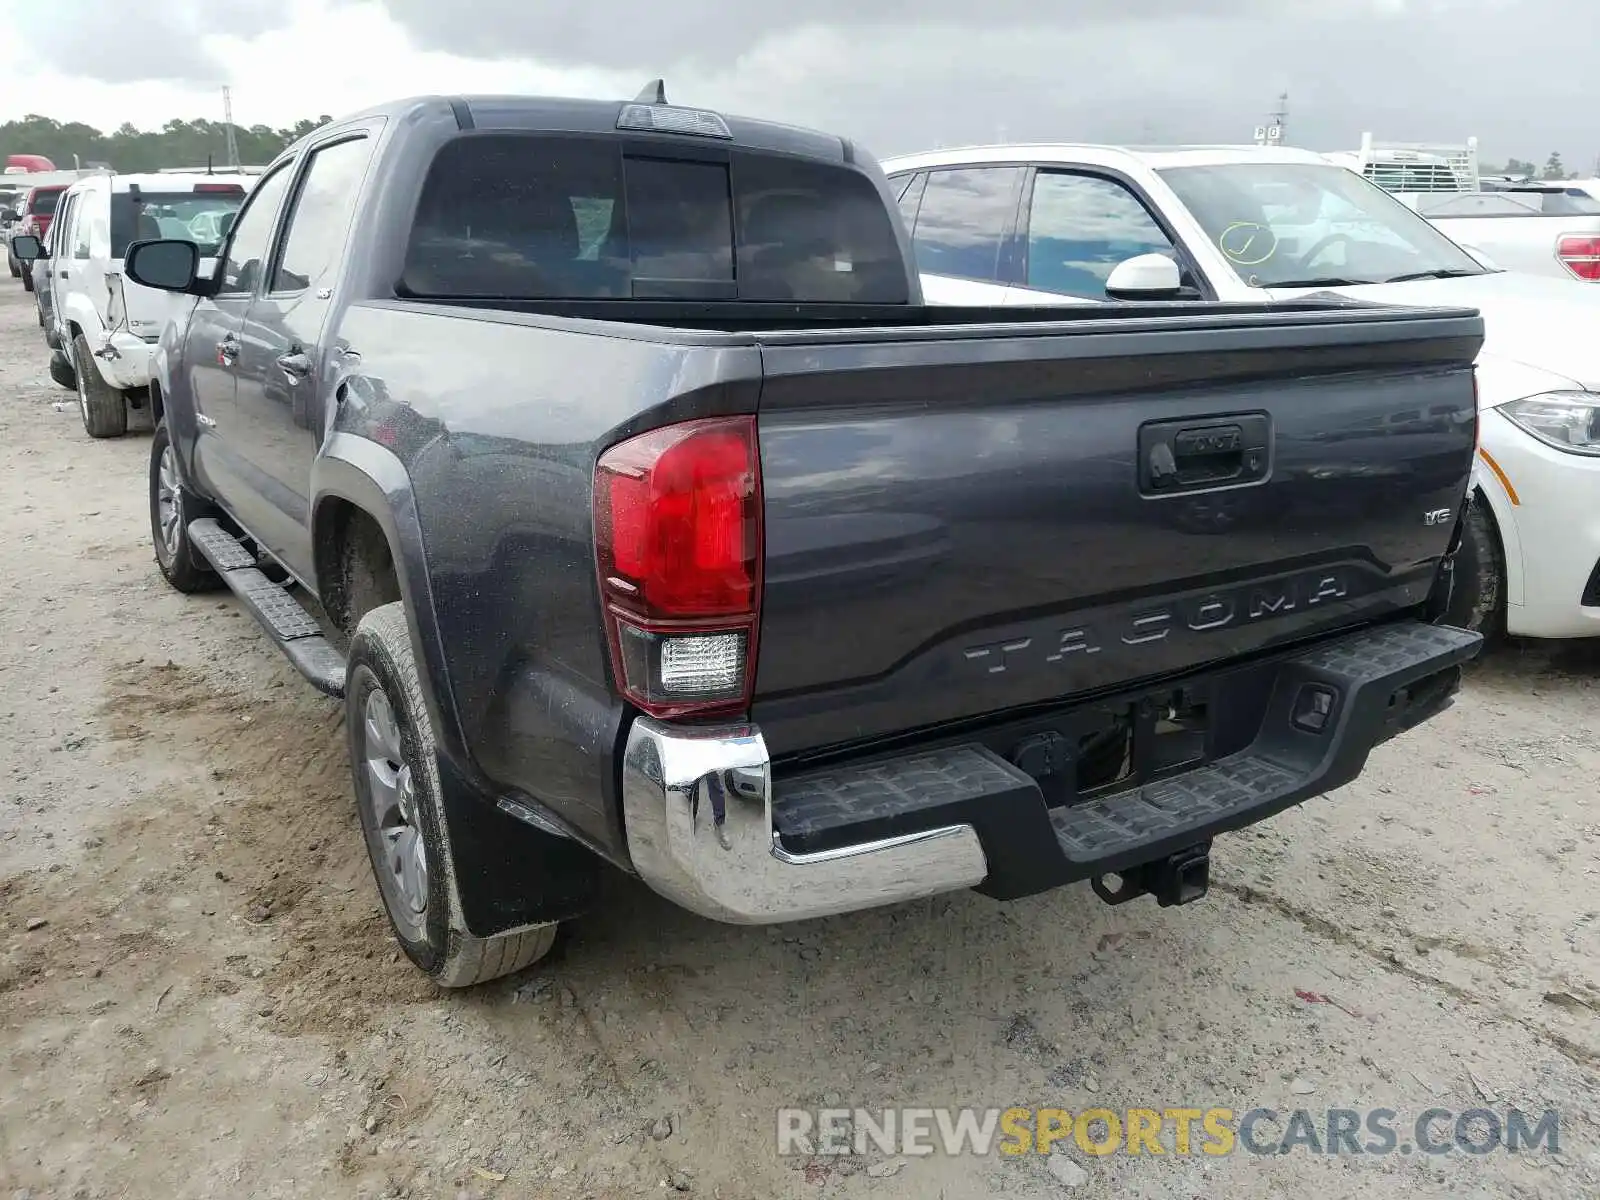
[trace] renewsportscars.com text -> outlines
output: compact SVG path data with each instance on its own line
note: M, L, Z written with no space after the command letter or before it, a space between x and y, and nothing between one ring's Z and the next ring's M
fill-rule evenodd
M1516 1108L1455 1110L1430 1108L1408 1117L1391 1108L1295 1110L1180 1107L1078 1110L1015 1107L1000 1108L785 1108L777 1110L777 1150L780 1155L902 1154L1001 1155L1049 1154L1057 1144L1091 1155L1277 1155L1295 1153L1338 1155L1542 1153L1560 1155L1560 1118L1555 1109L1532 1115Z

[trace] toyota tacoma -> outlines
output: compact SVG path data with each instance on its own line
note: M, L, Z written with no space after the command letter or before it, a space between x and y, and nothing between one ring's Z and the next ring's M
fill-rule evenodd
M523 968L550 949L557 924L586 910L609 863L698 915L738 924L806 919L971 887L1003 901L1086 879L1105 900L1185 904L1205 895L1211 840L1354 779L1374 746L1446 708L1481 637L1441 624L1476 439L1473 363L1484 333L1474 309L1405 309L1316 297L1266 305L1143 303L1108 309L937 307L924 303L905 225L877 161L838 136L668 104L658 85L631 102L495 97L411 98L325 125L285 151L258 180L210 269L192 240L134 242L125 253L128 279L189 298L153 355L150 507L156 562L179 591L228 586L311 683L343 703L358 811L383 904L406 955L442 986L466 986Z

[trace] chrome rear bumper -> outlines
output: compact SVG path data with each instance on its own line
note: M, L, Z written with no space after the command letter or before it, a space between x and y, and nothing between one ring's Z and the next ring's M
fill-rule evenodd
M988 867L978 835L970 824L959 824L808 854L793 854L784 849L773 826L771 765L760 730L751 724L713 728L680 727L638 717L629 732L622 773L622 803L629 851L636 870L652 889L692 912L727 923L752 924L799 920L863 909L975 886L985 879Z

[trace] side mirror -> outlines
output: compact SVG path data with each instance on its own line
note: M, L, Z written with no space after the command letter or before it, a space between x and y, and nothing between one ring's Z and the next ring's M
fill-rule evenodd
M1105 286L1106 294L1116 299L1142 300L1175 298L1184 293L1179 266L1169 255L1152 253L1130 258L1116 265L1109 274Z
M125 276L136 284L164 291L183 293L190 292L195 286L199 264L199 249L193 242L173 239L134 242L126 249L123 269Z
M28 263L49 257L39 238L26 234L16 236L12 241L12 253L20 262Z

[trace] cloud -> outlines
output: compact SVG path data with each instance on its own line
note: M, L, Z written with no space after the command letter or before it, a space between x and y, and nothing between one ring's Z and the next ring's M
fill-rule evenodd
M231 81L238 119L285 125L304 115L342 112L417 92L501 91L625 98L657 74L665 77L670 100L837 131L881 155L945 145L1006 140L1137 142L1246 141L1287 89L1290 143L1325 150L1355 148L1366 129L1385 140L1455 141L1477 134L1485 161L1544 157L1559 148L1571 166L1589 166L1600 149L1590 78L1560 55L1600 44L1600 4L1593 0L1079 0L1051 6L1032 0L785 0L368 0L161 0L140 13L108 0L59 0L19 7L10 18L9 70L0 74L0 97L12 114L39 108L110 127L131 118L146 124L217 107L216 86Z
M52 3L15 5L9 19L11 30L36 57L65 74L112 83L157 81L219 86L229 81L229 66L207 47L208 37L224 33L249 38L279 27L284 23L282 5L270 0L222 0L164 0L135 6L116 0L56 0Z
M1320 149L1353 148L1368 128L1381 139L1456 141L1479 135L1486 157L1539 155L1563 146L1572 161L1589 161L1600 147L1581 69L1551 70L1550 30L1560 29L1564 45L1600 45L1600 5L1593 0L1080 0L1050 7L1031 0L808 0L804 5L770 0L614 0L605 4L550 0L382 0L382 6L422 47L490 59L522 58L548 65L586 66L627 82L628 95L655 74L667 77L669 99L839 130L882 154L979 140L1248 141L1284 90L1290 94L1290 140Z
M1010 34L1021 32L1051 33L1167 17L1250 17L1277 20L1292 19L1296 13L1337 11L1361 13L1391 9L1407 0L1079 0L1053 7L1030 0L882 0L807 0L803 5L781 0L614 0L610 3L575 3L570 0L462 0L446 6L431 0L383 0L385 8L424 45L484 58L526 54L550 61L581 61L599 66L652 71L668 65L710 68L804 29L859 31L868 36L891 38L928 26Z

